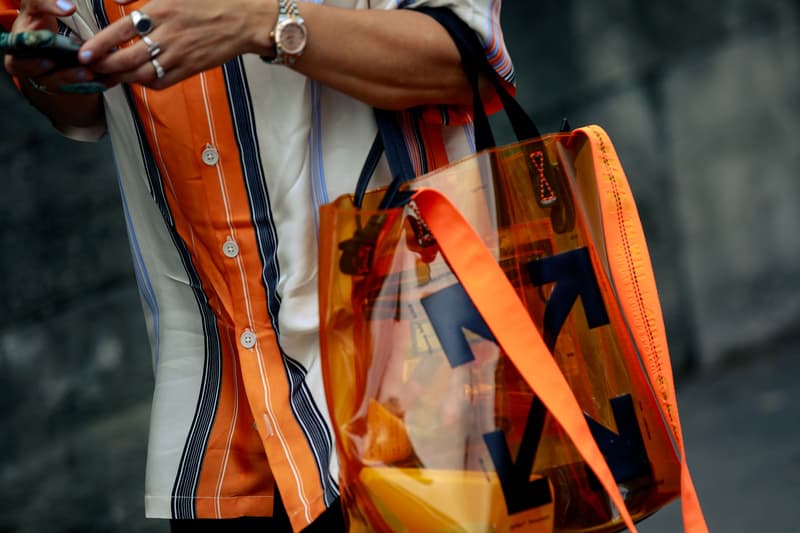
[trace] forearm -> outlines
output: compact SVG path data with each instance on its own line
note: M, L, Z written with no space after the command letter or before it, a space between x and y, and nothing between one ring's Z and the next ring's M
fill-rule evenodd
M24 78L20 83L20 90L30 103L49 119L55 128L68 136L81 140L95 140L101 137L106 130L102 96L98 94L84 95L78 95L58 93L47 93L36 89Z
M301 3L301 12L309 32L308 43L304 54L298 59L293 68L309 77L376 107L387 109L402 109L424 104L455 104L468 105L472 102L470 89L462 68L458 51L448 34L434 19L423 14L408 10L355 10L308 3ZM265 54L272 50L268 47L254 52ZM268 41L259 44L263 47Z

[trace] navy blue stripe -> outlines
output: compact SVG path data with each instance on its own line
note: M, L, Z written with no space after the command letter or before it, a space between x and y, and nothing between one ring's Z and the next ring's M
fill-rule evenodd
M442 118L442 125L446 126L449 125L449 121L450 113L448 112L448 108L445 106L440 106L440 111Z
M153 196L167 223L171 237L185 269L201 315L204 338L204 357L203 374L201 378L201 393L198 398L194 417L178 468L178 473L172 493L173 518L196 518L195 498L207 444L216 414L222 381L221 348L216 318L209 304L197 272L192 264L188 248L177 232L170 213L163 187L163 183L151 150L146 145L141 122L136 117L136 124L143 156L146 163L148 178ZM131 91L126 89L129 105L134 109Z
M65 24L60 20L57 20L57 33L58 33L65 36L69 36L73 34L73 31Z
M102 0L93 0L93 11L97 25L101 30L109 25L109 21Z
M242 170L250 204L252 222L255 229L262 265L262 280L266 289L268 311L274 331L279 334L278 316L280 303L277 287L280 272L277 260L277 235L271 211L269 198L255 130L254 112L241 58L236 58L223 66L228 93L230 107L240 151ZM307 372L300 363L289 357L280 346L290 388L290 405L296 419L303 430L317 465L326 505L330 505L338 495L338 487L330 475L330 466L333 449L333 440L329 429L309 390L305 380Z
M303 428L314 451L314 443L318 446L324 444L321 448L320 453L314 452L320 473L326 506L331 505L339 494L338 485L335 479L330 475L331 461L331 455L333 444L330 432L321 412L318 408L305 382L306 371L296 360L283 356L287 366L293 370L287 373L291 381L291 389L293 412Z
M209 304L198 274L192 263L188 248L177 232L168 206L161 176L151 149L147 145L142 123L138 118L130 89L126 88L126 97L133 113L141 150L147 171L147 175L153 197L164 218L173 242L186 272L200 312L204 337L204 357L203 374L201 378L201 391L198 398L194 416L178 468L178 473L172 493L172 510L174 518L196 518L195 500L201 470L208 441L216 414L222 381L222 358L220 338L216 318Z
M420 127L420 122L423 118L416 113L408 112L408 120L410 124L410 129L418 149L421 164L421 168L418 175L422 175L429 172L427 156L427 147L425 146Z
M218 405L221 385L221 348L216 319L203 290L199 276L192 263L188 249L176 230L165 195L162 177L144 133L144 127L138 115L130 88L125 86L125 94L134 122L140 150L144 163L151 194L163 217L173 242L185 269L201 315L204 338L204 365L201 380L201 393L197 400L194 417L179 465L178 472L172 492L172 517L186 519L196 518L195 499L206 448ZM93 0L95 14L100 28L106 27L109 23L102 0Z

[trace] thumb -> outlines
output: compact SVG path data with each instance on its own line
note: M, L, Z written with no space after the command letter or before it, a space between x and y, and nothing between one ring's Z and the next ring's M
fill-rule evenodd
M71 0L29 0L21 5L22 11L31 16L40 16L44 15L61 16L68 16L74 13L76 8Z

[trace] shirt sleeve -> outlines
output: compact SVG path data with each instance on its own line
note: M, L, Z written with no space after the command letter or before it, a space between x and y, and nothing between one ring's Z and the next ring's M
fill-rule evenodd
M513 66L504 42L500 21L501 0L401 0L398 7L411 9L419 7L428 7L447 8L459 17L477 33L484 47L488 60L500 76L509 86L513 86L515 79Z
M414 9L420 7L447 8L474 30L482 44L488 60L500 77L504 86L513 96L516 92L514 68L503 38L500 19L501 0L385 0L384 8ZM472 107L452 106L426 106L418 110L426 123L438 123L446 125L466 124L472 121ZM488 114L494 113L501 109L502 105L498 97L494 95L483 101Z

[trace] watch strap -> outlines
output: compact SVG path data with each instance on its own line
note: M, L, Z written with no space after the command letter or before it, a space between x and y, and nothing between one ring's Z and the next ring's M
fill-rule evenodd
M289 11L287 6L286 4L286 0L278 0L278 22L279 22L288 15Z

